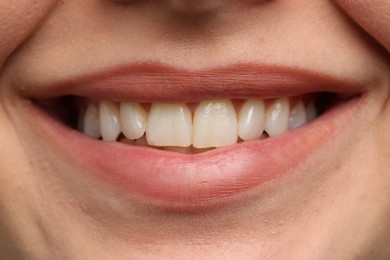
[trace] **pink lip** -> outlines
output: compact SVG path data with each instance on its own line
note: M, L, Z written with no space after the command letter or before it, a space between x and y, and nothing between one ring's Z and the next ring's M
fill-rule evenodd
M140 196L143 200L169 207L192 207L212 205L220 201L234 196L270 181L285 176L302 164L325 143L340 133L346 123L351 121L359 108L360 97L351 100L332 109L313 122L301 128L273 138L250 142L246 142L196 155L181 154L115 143L92 140L58 122L39 109L34 109L48 140L71 158L70 163L81 165L85 168L87 173L126 192ZM77 80L77 85L66 82L49 87L40 96L78 95L90 98L112 100L165 100L196 101L200 99L255 96L266 97L295 95L320 91L333 91L349 93L359 91L359 86L350 84L319 74L296 70L244 65L219 70L192 72L187 72L154 65L116 69L106 74L89 76ZM235 88L239 82L243 84Z
M317 92L358 93L364 91L364 86L328 76L323 74L304 70L271 66L263 66L255 64L244 64L208 70L190 71L170 67L153 63L116 67L110 70L82 76L46 86L38 86L44 90L37 93L24 93L29 96L40 98L47 98L68 95L80 96L92 99L117 101L130 100L141 102L165 101L170 102L184 102L189 103L218 98L242 98L253 97L268 98L284 96L296 96L304 94Z

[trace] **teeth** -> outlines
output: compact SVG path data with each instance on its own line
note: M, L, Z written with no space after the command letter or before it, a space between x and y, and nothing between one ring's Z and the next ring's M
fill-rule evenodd
M289 100L286 98L282 98L277 100L267 109L266 114L265 130L268 134L270 136L276 136L282 134L288 130L289 120Z
M156 146L173 146L186 147L191 145L192 129L192 116L188 107L184 104L162 104L156 103L151 106L149 114L148 128L146 133L146 137L149 144Z
M86 110L84 117L83 123L83 127L82 128L85 134L92 138L97 139L101 138L100 137L100 124L99 113L99 109L97 105L93 103L89 103Z
M307 108L307 122L310 122L314 120L317 116L317 112L314 102L310 102Z
M231 145L236 143L238 138L238 130L237 115L233 105L230 100L217 100L215 101L207 101L200 103L195 111L193 127L193 146L196 148L218 147Z
M307 123L307 119L306 110L302 101L300 101L290 112L289 125L289 129L295 129Z
M131 102L123 102L120 106L120 119L121 123L122 131L126 138L133 140L141 138L145 133L147 125L147 118L148 116L146 111L142 108L140 104Z
M126 144L150 147L162 147L161 149L183 153L197 153L211 148L220 147L236 144L239 138L244 141L257 140L280 135L290 129L295 129L317 118L317 112L313 101L306 107L300 100L291 110L289 98L285 97L266 102L260 99L250 99L244 102L238 115L231 100L214 100L201 102L195 109L194 117L186 104L176 104L152 103L148 113L139 103L129 102L123 102L119 105L108 101L103 101L98 104L90 102L79 118L79 129L92 138L97 139L101 138L106 141L116 141L122 132L123 134L119 141Z
M99 108L100 120L100 127L101 133L103 140L108 141L115 141L118 137L121 132L120 121L119 116L120 118L119 110L116 104L115 104L111 102L103 101L104 102L100 102Z
M239 119L238 134L241 139L245 141L256 140L260 138L263 133L265 125L265 108L264 101L260 100L253 99L245 102L241 109L239 113Z

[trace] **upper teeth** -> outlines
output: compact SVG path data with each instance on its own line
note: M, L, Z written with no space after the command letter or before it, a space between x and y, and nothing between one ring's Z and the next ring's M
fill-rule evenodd
M148 126L146 134L146 137L149 144L155 146L173 146L186 147L191 146L192 140L192 116L188 107L184 104L164 104L156 103L151 106L149 114Z
M115 141L118 137L121 132L121 126L119 110L117 105L113 103L106 101L104 101L100 103L99 108L100 126L101 134L104 140L111 141Z
M282 98L277 100L267 109L265 119L266 117L265 124L265 131L271 136L276 136L281 134L287 131L288 129L289 114L290 110L289 102L287 98Z
M196 110L195 110L193 126L193 138L192 143L195 148L199 148L218 147L235 144L238 139L238 128L237 115L233 105L230 100L217 100L215 101L207 101L200 103Z
M155 146L178 147L190 147L201 148L220 147L234 144L238 142L239 138L245 141L256 140L266 133L270 136L276 136L282 134L290 129L294 129L303 125L315 118L316 114L313 102L306 108L301 100L290 109L291 101L287 98L280 98L272 101L264 101L260 99L250 99L245 101L237 114L232 101L228 100L213 100L201 102L192 113L187 104L152 103L148 113L139 103L127 102L116 103L107 101L102 101L98 103L90 102L82 118L82 129L85 134L96 139L101 138L107 141L116 141L121 133L128 139L133 140L139 139L146 134L147 144Z
M243 141L254 140L259 139L263 133L265 126L265 105L263 100L252 99L245 102L240 111L239 112L239 119L238 124L239 122L238 134Z
M145 133L147 125L147 121L148 117L147 113L138 103L122 102L120 105L120 117L121 121L122 131L126 138L133 140L141 138Z

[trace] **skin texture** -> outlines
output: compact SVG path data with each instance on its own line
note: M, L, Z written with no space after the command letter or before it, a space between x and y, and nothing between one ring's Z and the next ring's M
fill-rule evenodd
M339 4L345 11L349 15L363 28L375 38L384 46L388 49L390 48L390 37L388 32L390 16L390 3L384 0L380 0L370 1L370 4L366 1L336 0L335 2Z
M390 255L390 171L390 100L390 76L388 52L390 48L390 4L387 0L360 1L340 0L336 1L316 0L268 1L196 1L134 1L75 0L53 1L17 0L0 2L0 141L0 238L0 254L7 259L151 259L206 259L388 259ZM242 61L310 68L344 78L352 78L368 85L368 98L362 113L335 141L319 151L292 176L254 191L255 196L223 208L194 214L159 211L80 173L85 170L70 163L60 151L55 151L29 117L29 112L22 104L28 97L21 86L38 86L32 91L39 92L39 86L56 80L106 68L111 64L150 61L159 61L190 70L202 69ZM304 172L311 172L311 178L302 178Z

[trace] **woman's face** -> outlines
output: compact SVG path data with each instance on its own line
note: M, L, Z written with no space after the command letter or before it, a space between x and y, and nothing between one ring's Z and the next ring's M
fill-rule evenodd
M390 159L390 109L389 105L390 77L388 53L383 46L355 23L337 4L326 0L257 1L253 0L234 1L176 0L155 1L63 0L18 0L0 4L0 140L0 252L10 258L49 259L145 259L158 257L164 259L220 258L235 259L383 259L390 256ZM125 101L142 105L128 113L149 114L146 139L124 135L124 120L121 116ZM87 137L87 127L98 132L99 140ZM262 137L252 137L259 127L266 128ZM290 120L299 120L300 128L291 127ZM239 112L248 99L248 110ZM249 121L251 111L259 116ZM317 114L313 121L313 103ZM122 132L119 137L118 123Z

